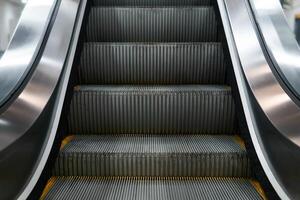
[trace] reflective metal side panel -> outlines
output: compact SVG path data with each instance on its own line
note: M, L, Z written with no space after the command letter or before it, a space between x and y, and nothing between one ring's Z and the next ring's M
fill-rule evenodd
M251 0L250 2L255 18L269 54L272 56L272 61L275 65L276 69L284 80L284 81L299 99L300 99L300 49L298 43L292 30L289 26L279 0Z
M23 80L31 68L39 50L47 29L55 6L57 1L55 0L29 0L26 5L23 11L20 19L13 36L7 49L4 54L0 59L0 106L11 96L20 85Z
M25 88L17 98L4 112L0 114L0 151L5 149L23 135L33 124L43 110L49 100L61 74L69 46L70 40L72 34L74 21L75 21L77 12L77 6L72 4L77 0L69 0L67 1L63 0L61 3L58 13L50 34L42 56L31 78Z
M300 137L299 133L300 127L300 109L293 101L280 85L273 73L261 46L253 21L247 0L218 0L218 3L228 43L236 77L247 121L252 140L259 159L271 183L278 194L283 199L296 199L300 198L300 193L298 185L300 178L299 168L300 166L300 151L299 153Z
M266 58L259 41L255 29L248 27L253 27L246 5L244 6L236 7L240 4L234 5L234 0L225 0L228 11L233 11L232 7L243 9L242 11L228 12L230 22L236 45L245 76L259 105L271 122L278 130L283 135L297 145L300 146L300 108L287 93L282 87L276 77L272 72L271 67Z
M18 197L25 200L35 185L44 167L50 152L56 132L59 120L65 93L73 60L86 3L86 0L62 0L43 52L35 70L24 89L17 98L0 116L0 194L0 199L12 199Z

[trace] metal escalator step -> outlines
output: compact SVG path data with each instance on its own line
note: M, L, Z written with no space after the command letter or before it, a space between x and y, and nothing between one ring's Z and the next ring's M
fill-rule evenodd
M110 85L104 85L102 86L79 86L75 87L74 95L72 100L69 118L69 129L72 134L86 134L149 133L200 134L230 134L234 132L234 122L235 110L230 87L226 86L184 85L156 86L140 86L124 85L120 86Z
M152 7L155 6L202 6L213 5L213 3L217 1L214 0L93 0L93 5L96 6L146 6Z
M246 179L222 178L180 178L176 179L160 178L111 178L89 177L52 177L48 183L49 187L45 189L41 199L49 199L53 200L66 199L89 199L94 200L99 199L121 200L125 199L138 200L194 200L196 199L207 200L261 200L266 198L256 190L251 181Z
M224 62L223 51L221 43L184 43L164 44L124 43L85 43L82 53L81 59L81 63L79 71L80 82L84 84L181 84L185 83L200 84L224 84L226 67Z
M90 13L87 25L87 41L100 42L190 42L217 41L217 25L213 7L181 7L153 8L113 7L93 7L90 12Z
M235 136L191 135L138 135L112 135L90 136L73 136L74 138L62 148L57 160L54 171L54 175L61 176L115 176L170 177L206 177L210 176L215 177L248 177L250 174L250 165L245 148L238 143L240 139Z

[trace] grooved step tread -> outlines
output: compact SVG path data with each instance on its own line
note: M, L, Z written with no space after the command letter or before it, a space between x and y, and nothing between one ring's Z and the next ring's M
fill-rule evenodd
M211 200L250 200L267 199L258 182L250 179L250 163L242 138L232 134L236 132L235 109L230 87L225 86L226 66L220 41L221 37L214 9L216 0L91 0L91 7L86 26L85 42L81 58L78 77L80 86L75 87L68 120L68 130L72 135L64 139L53 170L53 176L44 189L41 199L62 199L159 200L192 200L196 199ZM141 84L152 84L147 86Z
M90 86L79 86L75 88L73 99L71 105L69 120L69 131L73 134L89 134L146 133L201 134L233 134L235 127L234 122L235 110L230 87L226 86L196 85L141 86L125 85L118 86L114 85Z
M224 178L174 178L114 178L88 177L52 177L49 182L41 198L42 199L60 200L61 199L103 199L118 200L122 199L141 200L196 200L194 199L209 200L261 200L266 198L254 187L251 180L244 179Z
M211 135L138 135L121 135L81 136L73 136L66 138L67 141L61 150L56 165L54 175L83 176L156 176L187 176L191 177L200 176L246 177L250 175L250 165L245 148L238 136Z
M105 43L89 42L84 44L79 71L79 75L81 84L187 84L224 84L225 80L226 68L224 60L222 45L221 43L131 43Z
M87 32L86 39L93 42L201 42L218 41L218 37L217 24L214 10L212 6L210 7L92 7L89 15L86 32Z
M152 6L150 7L155 6L201 6L212 5L215 0L93 0L93 5L96 6Z

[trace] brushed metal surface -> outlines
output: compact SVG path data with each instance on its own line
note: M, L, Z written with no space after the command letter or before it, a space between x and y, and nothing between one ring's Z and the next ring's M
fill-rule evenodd
M273 63L269 63L263 49L259 39L258 32L252 17L250 6L247 1L233 0L219 0L218 2L227 39L241 96L242 101L250 133L255 149L263 168L275 190L282 199L299 198L299 193L297 183L299 179L298 173L294 171L298 166L298 160L295 156L299 148L300 110L296 103L292 100L282 87L271 69ZM264 125L260 123L268 121Z
M45 72L43 77L40 78L40 81L49 82L48 89L40 95L44 95L43 99L49 102L43 105L51 103L49 101L54 99L53 112L49 113L50 123L40 128L40 133L43 133L44 143L40 152L34 163L24 163L24 165L31 165L32 170L31 174L25 174L29 177L27 182L24 185L21 192L17 194L18 199L26 199L36 184L42 172L50 153L57 130L63 105L65 95L70 75L78 39L87 2L86 0L63 0L60 5L53 27L50 33L48 41L37 71L33 76L43 74L40 72ZM23 132L19 129L18 135L30 136L31 132ZM42 142L36 136L32 142L36 143L30 146L38 146L37 142ZM35 113L31 113L31 119L36 118L32 115L39 115L40 113L37 109ZM29 85L38 83L31 78ZM24 129L30 126L31 122L23 126ZM37 93L41 91L36 90L31 92L38 94ZM46 108L41 106L40 106L41 112ZM47 71L45 63L48 63L48 69ZM42 63L43 59L49 62ZM16 146L14 141L11 146ZM54 95L58 95L54 98L50 97ZM24 91L26 93L26 87Z
M69 47L70 39L73 29L72 29L77 11L77 7L73 1L64 1L65 6L61 4L60 9L62 9L58 14L49 36L45 49L36 69L25 88L17 98L0 116L0 152L7 147L23 135L32 125L38 117L46 105L57 83L64 65L66 55ZM66 27L71 27L67 29Z
M300 49L296 39L293 30L289 26L284 13L281 6L280 1L276 0L249 0L252 10L255 15L255 19L258 25L260 31L265 43L268 53L272 56L272 61L275 65L276 69L284 80L284 83L287 84L297 97L300 98Z
M231 23L237 49L239 53L242 66L247 80L261 108L272 123L282 134L296 145L300 146L300 109L298 106L285 91L282 87L271 69L271 65L267 60L265 56L255 30L248 14L248 10L244 2L240 7L235 6L237 11L229 13L229 18ZM234 5L236 0L226 0L228 10L234 8L230 7Z
M26 76L36 58L36 56L39 51L42 42L49 24L50 19L52 15L53 10L56 4L57 0L29 0L26 5L23 11L20 19L14 34L7 49L4 53L0 60L0 107L11 96L20 85Z
M24 89L14 101L0 114L0 146L1 158L2 168L6 166L5 171L2 170L1 177L7 177L5 174L11 174L9 177L14 177L14 174L18 174L22 182L17 178L1 184L6 184L4 188L15 188L17 191L7 190L1 190L1 198L9 197L13 194L21 199L26 199L33 188L41 173L48 157L54 139L59 117L55 112L49 114L49 116L55 115L50 124L50 132L48 125L40 128L40 134L43 134L43 139L34 145L30 144L24 145L21 139L34 134L29 131L33 126L36 121L47 106L55 89L59 82L59 78L61 77L69 50L78 8L80 0L64 0L61 3L56 17L43 52L35 70ZM35 159L31 158L21 164L27 169L31 169L30 173L27 172L23 174L12 170L17 170L15 161L11 156L17 157L24 152L29 152L38 145L41 145L41 149L34 151L41 151ZM15 150L9 154L2 154L11 147ZM13 185L19 185L23 185L22 189L13 187ZM55 105L57 109L63 105L60 102L60 106ZM27 149L20 149L20 146ZM17 146L12 144L18 144ZM28 157L32 157L30 154Z

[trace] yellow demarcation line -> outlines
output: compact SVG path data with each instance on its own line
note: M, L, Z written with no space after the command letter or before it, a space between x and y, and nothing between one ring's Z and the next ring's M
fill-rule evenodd
M65 146L66 145L72 140L73 140L75 136L73 135L69 135L71 136L68 136L64 139L63 140L61 144L60 150L62 150Z
M55 183L57 179L56 177L51 177L48 181L44 189L40 198L40 200L44 200L47 195Z
M266 194L265 193L259 182L255 180L250 180L251 183L256 190L262 198L263 200L267 200Z
M79 91L81 87L79 86L81 85L78 85L74 87L74 91Z
M244 141L240 136L236 135L235 134L234 139L236 142L237 143L244 149L246 149L245 142Z

